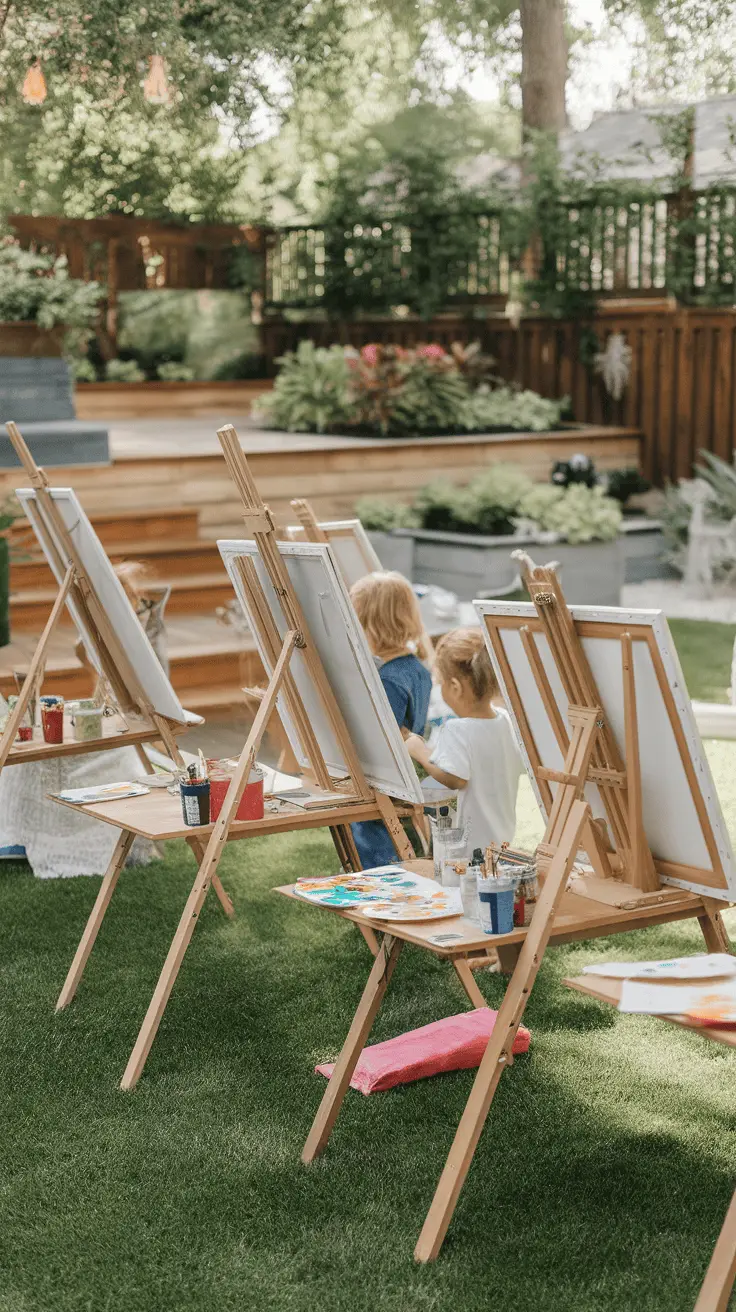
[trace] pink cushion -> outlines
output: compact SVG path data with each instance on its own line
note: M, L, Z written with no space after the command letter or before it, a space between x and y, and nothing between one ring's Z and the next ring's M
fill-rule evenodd
M440 1020L364 1049L351 1079L351 1087L365 1094L387 1090L399 1084L454 1070L475 1068L479 1065L496 1022L497 1012L486 1007ZM525 1027L520 1026L513 1042L513 1054L525 1053L530 1046L531 1034ZM332 1075L334 1064L319 1064L314 1069L328 1078Z

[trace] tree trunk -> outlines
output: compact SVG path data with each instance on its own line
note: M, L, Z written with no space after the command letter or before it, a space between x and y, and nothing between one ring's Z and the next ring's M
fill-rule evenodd
M525 132L534 129L557 133L567 126L565 91L568 69L567 65L568 49L565 28L565 0L520 0L522 32L522 121Z

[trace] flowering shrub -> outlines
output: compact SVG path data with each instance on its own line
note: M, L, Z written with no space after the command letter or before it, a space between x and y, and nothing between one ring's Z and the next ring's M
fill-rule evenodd
M467 347L454 343L449 353L436 342L411 348L373 343L367 344L359 351L351 347L319 348L307 340L277 362L282 366L271 395L261 403L262 413L275 426L291 431L355 431L385 435L485 431L490 427L540 432L557 424L563 403L545 400L532 392L519 392L507 386L491 391L487 384L494 361L481 354L477 343Z

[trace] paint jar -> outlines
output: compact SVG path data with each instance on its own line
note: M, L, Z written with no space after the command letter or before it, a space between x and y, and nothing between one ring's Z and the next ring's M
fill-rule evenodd
M74 730L74 741L92 741L98 739L102 736L102 709L97 707L80 707L74 710L71 720Z
M59 744L63 742L63 732L64 708L63 699L40 698L43 738L48 743Z
M502 876L478 881L478 893L481 926L485 933L497 935L511 933L514 926L514 897L517 881L515 877Z
M184 823L188 826L194 827L208 824L210 819L210 780L205 780L198 782L181 780L179 785Z
M41 707L46 706L64 705L64 699L62 695L47 694L39 697L39 702Z
M466 919L476 924L480 924L480 912L478 896L478 876L476 867L472 867L465 874L460 875L460 891L463 913Z
M21 724L18 731L18 740L22 742L28 742L32 741L33 735L33 727L29 724Z
M259 767L252 767L250 774L234 819L241 821L262 819L264 815L264 776ZM223 771L215 771L210 776L210 820L214 822L218 818L226 797L233 776Z

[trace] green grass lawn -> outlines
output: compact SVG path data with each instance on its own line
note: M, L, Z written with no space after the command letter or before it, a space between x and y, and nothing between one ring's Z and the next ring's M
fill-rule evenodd
M414 1312L480 1312L490 1307L534 1312L676 1312L691 1308L733 1188L734 1066L726 1050L646 1018L625 1018L562 987L560 979L600 955L660 955L701 949L698 931L689 923L548 952L526 1012L533 1048L504 1076L441 1257L432 1267L415 1267L412 1251L473 1078L465 1071L368 1098L350 1092L325 1157L306 1170L298 1157L324 1086L313 1065L338 1053L369 969L368 951L353 926L275 896L270 888L301 873L337 868L329 837L320 830L298 840L287 836L229 845L220 868L235 901L238 919L228 923L213 897L206 904L141 1083L132 1095L116 1088L194 874L184 844L168 843L165 861L123 876L74 1005L58 1017L52 1009L96 891L97 880L40 882L15 867L0 869L2 920L0 1051L0 1312ZM450 967L406 948L373 1035L384 1038L464 1008L465 999ZM684 655L699 650L701 688L726 686L721 649L689 632ZM735 755L722 743L712 757L733 834L736 830ZM485 974L479 982L491 1005L501 1001L503 981ZM521 827L537 825L525 792Z

